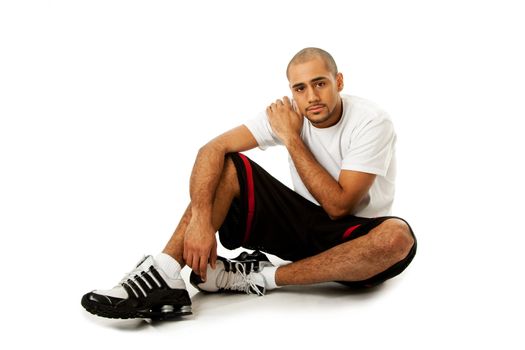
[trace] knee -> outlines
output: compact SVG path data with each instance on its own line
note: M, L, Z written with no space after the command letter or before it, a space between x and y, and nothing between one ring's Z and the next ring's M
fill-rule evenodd
M237 171L234 163L232 159L228 154L225 158L224 162L223 171L223 177L225 177L236 182L238 182L237 175Z
M221 185L225 186L232 190L235 196L238 196L240 192L240 188L239 181L236 168L234 163L231 157L228 154L225 158L222 175L221 176Z
M377 248L383 252L386 256L390 256L393 260L400 261L406 257L414 245L415 241L408 225L403 221L399 219L388 219L376 228L378 232L376 243Z

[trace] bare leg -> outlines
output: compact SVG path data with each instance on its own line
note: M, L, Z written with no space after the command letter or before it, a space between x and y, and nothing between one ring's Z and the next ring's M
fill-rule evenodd
M396 219L390 219L385 221L366 235L334 247L320 254L278 268L276 274L276 282L278 286L308 284L332 281L360 281L371 277L385 270L407 256L414 242L408 227L403 221ZM231 159L227 158L224 167L214 200L212 220L214 227L218 230L224 221L227 214L233 198L239 196L240 190L235 167ZM188 225L191 219L191 202L183 215L178 225L163 251L176 259L182 267L186 265L183 259L184 236Z
M223 171L215 196L213 208L212 219L213 225L217 231L224 221L230 207L231 203L234 198L239 196L240 190L235 166L230 158L226 158ZM177 260L182 267L186 266L183 258L184 236L188 225L191 219L191 202L183 215L178 225L163 251Z
M332 281L360 281L365 280L387 269L407 256L414 242L413 238L406 223L397 219L388 219L372 230L368 234L351 241L336 246L322 253L278 268L276 274L276 284L280 286L309 284Z

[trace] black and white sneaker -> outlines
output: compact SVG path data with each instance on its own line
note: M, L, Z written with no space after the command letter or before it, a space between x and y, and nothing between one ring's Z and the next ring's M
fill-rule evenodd
M265 254L259 251L255 251L251 254L244 252L234 259L229 259L219 256L217 258L216 269L212 269L209 264L207 268L207 281L205 282L196 274L193 271L190 276L190 283L201 291L213 293L226 291L241 292L251 294L264 295L266 291L266 283L264 278L260 272L266 266L273 266Z
M139 262L134 270L124 276L118 285L110 290L96 290L84 295L81 301L82 306L89 312L102 317L126 319L133 318L148 318L154 320L163 320L191 314L191 301L184 282L180 275L176 278L170 278L156 263L152 256L146 256Z

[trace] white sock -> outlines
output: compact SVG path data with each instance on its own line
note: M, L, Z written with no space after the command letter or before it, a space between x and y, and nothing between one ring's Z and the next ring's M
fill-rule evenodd
M170 255L163 253L159 253L155 258L155 260L159 267L166 273L168 277L176 279L176 278L180 278L180 274L181 268L180 264L172 257Z
M280 287L276 285L275 279L276 271L278 267L279 266L272 266L270 267L264 267L261 272L260 272L263 277L265 281L266 287L267 290L271 290L273 289L280 288Z

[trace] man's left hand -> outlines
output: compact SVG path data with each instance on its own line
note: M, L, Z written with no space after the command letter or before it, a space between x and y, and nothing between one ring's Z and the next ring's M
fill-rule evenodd
M303 123L303 118L294 108L289 98L285 96L282 100L277 100L269 106L268 106L266 110L271 127L274 132L282 141L286 146L292 138L300 135Z

